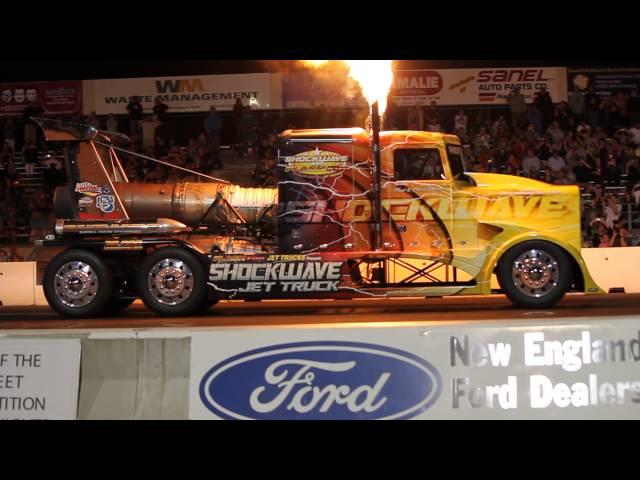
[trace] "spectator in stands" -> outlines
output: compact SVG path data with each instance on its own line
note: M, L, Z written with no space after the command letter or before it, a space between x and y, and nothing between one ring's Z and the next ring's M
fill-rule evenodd
M521 92L520 88L516 88L512 90L507 99L510 105L510 109L512 117L512 124L514 127L521 126L525 115L527 111L526 107L526 103L525 96Z
M554 121L558 124L560 128L566 131L572 130L576 123L572 117L569 111L568 104L565 102L561 102L556 105L554 112Z
M106 127L107 131L114 132L119 132L118 123L118 122L114 114L110 113L107 118L106 123Z
M616 220L614 224L609 242L609 247L626 247L630 245L629 231L625 227L624 223L620 220Z
M154 155L157 159L158 158L168 155L169 151L164 139L162 136L156 136L154 148Z
M631 143L632 143L637 146L640 146L640 121L636 121L633 125L633 127L629 129L630 139Z
M245 112L244 106L241 99L237 98L233 108L234 142L233 140L234 145L239 144L243 142L244 135L242 129L242 119Z
M586 104L586 100L585 96L583 92L576 88L569 94L568 104L570 112L573 117L575 122L578 122L584 119Z
M553 183L564 183L567 177L568 169L564 158L562 157L557 149L552 150L552 156L548 158L547 163L549 179Z
M426 126L426 131L435 132L440 132L442 131L442 127L440 123L439 118L438 116L432 116L428 121L427 125Z
M491 137L488 133L485 127L480 127L479 133L476 136L474 140L475 148L475 152L479 152L482 147L489 148L491 141Z
M91 126L95 128L96 129L100 130L101 128L100 120L99 120L95 111L91 111L87 117L86 124Z
M468 117L465 115L464 110L459 110L454 119L454 129L456 132L460 132L461 135L465 135L467 133L468 121Z
M15 151L15 126L12 119L5 119L3 126L4 142L9 145L12 150Z
M6 250L2 249L0 249L0 262L8 262L9 260L9 254Z
M532 149L528 149L527 153L522 162L522 169L525 176L532 178L538 178L538 173L541 169L541 163L539 158L537 157Z
M261 136L265 137L273 133L274 133L274 120L271 114L271 112L267 111L263 111L260 117L260 124ZM342 126L347 126L345 125L339 125Z
M29 141L23 149L23 157L25 165L26 174L30 175L34 174L35 166L38 161L38 150L35 144L35 142Z
M554 109L554 105L551 97L544 84L537 93L536 99L534 101L535 104L542 116L542 129L546 129L550 123L553 117Z
M622 208L616 195L608 194L605 201L604 214L604 223L607 228L613 228L616 221L618 221L621 215Z
M638 93L637 89L633 89L628 99L627 108L628 109L629 121L632 124L636 124L640 123L640 97Z
M139 122L139 126L142 131L142 144L144 151L150 147L153 149L155 143L156 135L156 131L157 127L161 124L155 117L151 115L147 115L144 119Z
M437 102L432 100L429 105L426 109L424 117L427 124L431 123L435 124L436 122L441 125L442 124L440 116L437 109Z
M138 123L142 120L143 116L144 108L141 103L139 97L133 96L128 104L126 108L128 112L129 118L129 133L132 135L138 132Z
M50 162L48 167L45 171L43 177L43 181L45 185L47 193L52 193L56 187L62 185L64 182L64 175L62 169L57 167L56 163Z
M543 130L543 119L542 115L537 106L537 105L529 105L529 109L527 114L526 119L532 126L537 135L541 135Z
M7 169L14 163L14 149L12 145L7 141L5 141L2 152L2 161Z
M156 96L154 100L153 114L156 116L157 120L163 123L167 122L166 121L166 117L169 106L161 101L160 96Z
M23 111L24 123L25 124L24 131L24 145L31 143L36 144L37 142L37 124L31 119L34 117L40 117L44 111L40 105L33 101L28 104Z
M583 139L583 141L587 141L590 138L591 134L591 128L585 120L581 120L576 130L577 135Z
M560 143L564 139L565 135L563 130L561 129L558 121L553 121L549 127L546 132L550 135L553 143Z
M244 109L244 112L241 119L241 127L243 150L242 148L243 155L246 155L249 147L257 148L258 144L258 138L259 134L258 129L258 120L256 115L251 106L247 105Z
M600 101L592 86L585 98L586 102L585 110L587 122L593 130L599 125L600 121L599 114L600 116Z
M222 118L217 112L216 108L213 105L210 109L209 115L205 119L204 126L209 142L212 142L215 137L219 139L222 131Z
M223 162L220 150L220 136L214 136L208 145L208 152L209 162L207 170L223 170Z
M634 153L631 157L626 163L624 167L624 171L627 176L628 185L632 186L640 181L640 164L638 156L638 153L634 152Z
M424 131L424 118L422 110L414 106L408 108L407 119L408 130L413 130Z

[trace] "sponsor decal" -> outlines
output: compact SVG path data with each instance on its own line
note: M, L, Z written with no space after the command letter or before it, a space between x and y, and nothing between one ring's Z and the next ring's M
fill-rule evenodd
M84 196L86 197L81 197L78 202L80 206L87 206L92 205L94 201L92 197L88 196Z
M316 150L298 153L297 155L281 157L284 162L285 168L285 172L291 172L298 175L315 177L316 176L332 176L340 174L347 167L350 157L333 152L320 150L317 147Z
M82 182L80 183L76 183L75 188L75 192L80 193L85 195L96 196L102 194L102 187L96 185L89 182Z
M213 366L202 378L199 388L200 399L211 412L225 419L262 419L303 420L326 419L342 420L357 419L405 419L414 417L428 409L438 400L442 389L441 375L428 361L411 353L394 348L368 343L333 341L315 341L276 345L240 353Z
M225 259L219 263L212 263L209 272L209 283L215 288L219 282L227 288L235 288L234 293L272 293L295 292L323 292L338 291L343 262L277 261L266 261L261 263L247 262L229 262Z
M115 195L100 195L96 197L96 207L100 210L105 213L112 213L115 209Z

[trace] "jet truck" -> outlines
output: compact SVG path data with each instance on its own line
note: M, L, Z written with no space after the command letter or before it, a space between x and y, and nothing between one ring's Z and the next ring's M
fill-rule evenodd
M195 180L168 184L129 182L119 157L126 139L122 135L47 119L36 119L49 142L61 142L69 184L57 188L54 195L55 231L38 242L43 290L52 309L66 317L90 317L116 313L140 298L156 315L181 316L203 311L221 300L420 297L488 294L500 290L519 308L550 308L568 292L603 293L590 276L581 254L579 187L554 185L522 177L466 171L459 139L453 135L416 131L377 131L373 136L362 128L288 130L279 135L277 153L278 188L246 188L206 176Z

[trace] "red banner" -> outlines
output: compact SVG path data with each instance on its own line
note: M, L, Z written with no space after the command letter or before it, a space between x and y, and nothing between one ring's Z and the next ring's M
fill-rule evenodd
M17 117L22 116L24 109L30 102L35 101L44 111L44 115L71 115L82 112L82 81L57 81L54 82L0 83L0 117Z

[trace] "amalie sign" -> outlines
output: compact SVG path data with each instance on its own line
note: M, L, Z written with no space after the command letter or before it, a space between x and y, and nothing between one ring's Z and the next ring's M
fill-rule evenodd
M566 68L535 67L533 68L470 69L422 70L399 70L394 73L394 80L390 96L398 106L427 105L434 101L439 105L447 105L506 104L509 94L517 88L524 94L527 102L531 104L535 92L544 87L549 91L555 102L567 100L566 75Z

